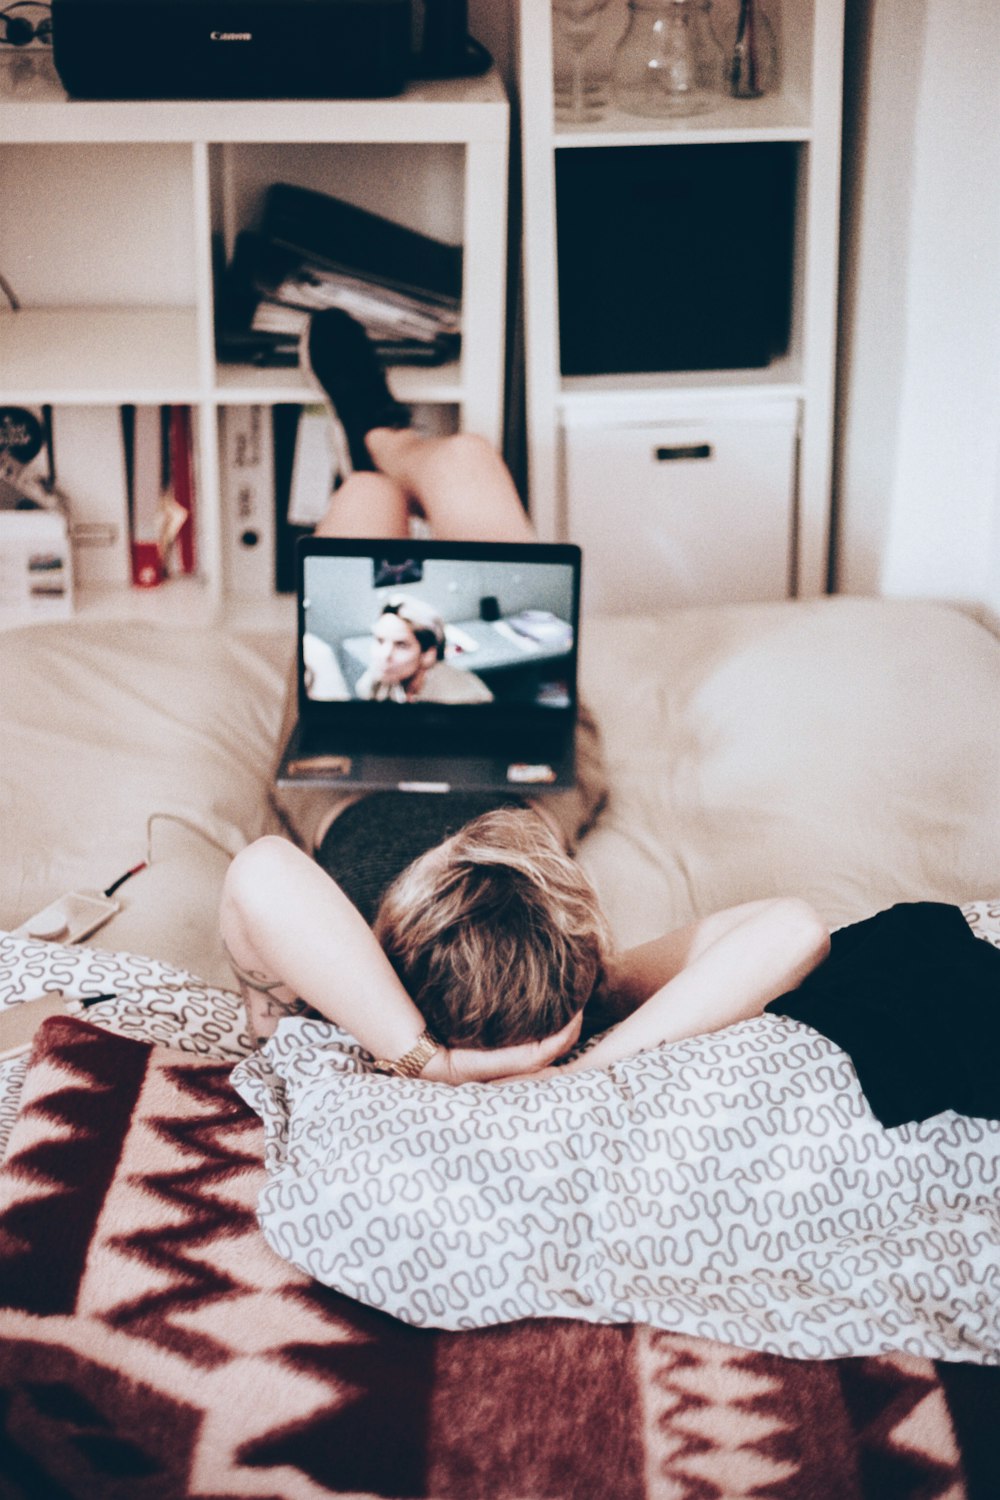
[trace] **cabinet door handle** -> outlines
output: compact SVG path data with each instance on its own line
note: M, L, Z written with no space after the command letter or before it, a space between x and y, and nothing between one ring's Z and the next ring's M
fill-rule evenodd
M661 462L684 460L700 460L711 459L713 455L713 447L709 444L700 444L665 446L659 446L654 449L654 457L656 461Z

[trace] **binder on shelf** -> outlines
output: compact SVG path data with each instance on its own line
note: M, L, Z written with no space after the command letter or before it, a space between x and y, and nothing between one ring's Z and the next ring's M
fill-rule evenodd
M312 527L297 525L289 518L289 505L297 435L302 408L297 404L281 403L272 408L274 459L275 555L274 586L277 593L293 593L296 588L296 544L299 537L310 534Z
M68 502L69 530L73 551L75 580L79 587L126 586L131 580L126 469L119 415L115 407L95 407L59 406L52 412L52 444L57 481Z
M285 183L275 183L267 191L261 233L274 244L305 253L317 263L377 285L457 309L462 295L462 247L451 245L330 195Z
M126 464L132 584L145 589L159 585L164 579L164 562L161 538L161 528L167 447L164 441L163 409L155 406L125 406L121 410L122 432Z
M301 408L296 431L287 514L288 521L295 527L313 527L324 518L339 470L332 439L333 429L327 409L320 405L308 405Z
M275 589L275 505L273 429L270 409L258 404L226 407L220 412L223 516L223 565L226 590L236 596L265 598Z

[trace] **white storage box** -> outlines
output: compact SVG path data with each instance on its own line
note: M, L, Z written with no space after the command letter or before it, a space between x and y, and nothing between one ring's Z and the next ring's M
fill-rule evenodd
M0 627L46 620L66 619L73 613L72 558L65 517L59 512L44 510L6 510L0 510Z
M651 611L674 606L782 599L792 592L798 404L794 399L709 401L701 411L686 405L630 416L569 413L564 427L566 538L584 548L584 608L605 613Z

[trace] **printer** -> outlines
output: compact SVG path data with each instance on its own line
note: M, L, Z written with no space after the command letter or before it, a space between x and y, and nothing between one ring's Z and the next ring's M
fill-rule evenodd
M388 97L402 92L412 71L411 0L52 0L53 63L68 94L80 99L316 99Z

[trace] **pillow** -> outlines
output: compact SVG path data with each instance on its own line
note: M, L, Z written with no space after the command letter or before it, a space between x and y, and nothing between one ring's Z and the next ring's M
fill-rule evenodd
M1000 749L995 706L1000 700L1000 641L964 613L938 604L843 597L662 611L659 616L587 618L582 636L582 687L602 729L612 795L607 810L581 847L581 861L596 883L619 943L634 945L699 915L768 895L797 895L811 901L833 927L901 900L959 902L996 885L1000 821Z
M450 1086L376 1075L366 1054L321 1020L284 1019L264 1050L237 1065L232 1082L266 1124L268 1182L260 1198L261 1227L275 1251L324 1283L420 1327L470 1329L531 1317L572 1317L596 1323L642 1323L793 1357L825 1358L903 1350L933 1358L1000 1363L1000 1124L943 1113L926 1122L885 1130L869 1109L848 1058L823 1036L793 1019L767 1015L717 1033L650 1051L613 1067L507 1084Z

